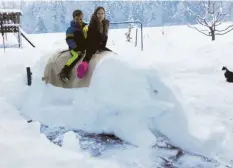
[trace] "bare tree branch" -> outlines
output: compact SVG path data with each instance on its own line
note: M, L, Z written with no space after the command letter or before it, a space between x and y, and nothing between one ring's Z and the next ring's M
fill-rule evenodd
M214 15L214 10L215 12L214 8L215 10L215 5L216 1L213 1L213 2L212 6L211 6L211 4L209 0L208 2L210 5L211 7L210 8L209 13L210 14ZM211 8L212 7L212 8L212 11Z
M220 13L222 12L218 10L221 10L222 2L220 1L221 2L214 1L213 8L213 13L216 17L216 12ZM217 4L216 5L216 3L217 3Z
M228 29L233 27L233 25L231 25L229 26L223 30L214 30L217 32L223 32L228 30Z
M220 16L218 16L216 21L215 24L217 26L221 25L222 23L226 21L227 17L230 13L233 7L233 3L232 2L227 12L225 13L223 13L223 12L218 15ZM223 18L221 22L220 23L221 18Z
M200 2L203 7L204 11L205 9L205 14L203 18L204 20L209 19L207 18L208 16L209 7L205 5L207 4L203 1L201 2Z
M219 26L220 25L226 21L227 17L224 17L220 23L220 19L216 21L215 26Z
M209 27L210 27L206 21L199 18L196 18L196 22L204 26Z
M222 13L222 15L228 15L231 11L233 7L233 3L232 2L227 13Z
M190 11L190 14L194 15L196 18L197 19L199 20L199 23L203 22L202 25L204 25L208 27L209 27L209 26L205 19L203 18L199 15L195 13L188 7L184 4L184 5L188 11L189 13Z
M233 26L231 29L223 33L215 33L215 35L224 35L233 30Z
M207 36L211 36L211 35L204 32L203 31L198 29L197 27L188 25L187 26L194 29L203 34Z

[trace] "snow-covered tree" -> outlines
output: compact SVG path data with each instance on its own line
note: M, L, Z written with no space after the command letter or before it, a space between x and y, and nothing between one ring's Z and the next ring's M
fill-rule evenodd
M0 8L4 9L6 6L5 7L5 2L3 0L0 4Z
M183 3L181 2L179 2L176 7L176 11L175 11L173 16L171 17L180 23L184 24L186 21L187 12Z
M200 6L202 10L198 12L195 12L191 7L191 5L188 5L185 1L184 4L185 8L191 15L195 16L198 26L194 26L188 25L189 27L193 28L199 32L207 36L211 36L212 41L214 41L217 34L218 35L223 35L233 30L233 24L229 25L224 28L223 29L220 25L229 18L229 16L233 6L233 4L229 5L228 9L223 10L223 2L221 1L203 1L199 2L199 8ZM201 28L198 27L203 27Z
M46 33L48 31L45 24L43 18L42 20L41 16L40 16L36 18L36 24L37 22L36 26L35 33Z
M65 31L66 27L67 29L67 24L65 16L66 16L66 10L63 4L63 1L56 1L55 6L56 13L57 17L57 22L59 25L58 29L55 30L60 32Z
M96 0L92 2L93 4L94 9L102 5L100 0Z
M183 10L182 3L188 3L188 1L182 2L184 1L99 1L57 1L31 1L24 0L20 1L16 1L19 3L12 3L15 1L4 1L0 2L0 8L19 8L23 11L22 22L22 26L28 33L32 33L39 30L38 23L43 23L46 28L47 32L63 32L69 25L69 23L72 18L72 12L77 9L81 9L84 13L84 17L85 21L89 22L90 17L94 10L98 6L103 6L106 10L106 14L108 19L112 22L117 22L139 20L143 23L143 26L158 26L180 24L188 24L186 23L193 24L196 20L195 14L191 16L186 8ZM192 12L201 16L205 14L203 7L196 1L189 1L189 7ZM223 3L222 11L226 11L225 9L229 7L231 2ZM111 25L111 28L118 27L128 27L128 24L123 24L119 25ZM230 14L233 19L233 14L231 11Z

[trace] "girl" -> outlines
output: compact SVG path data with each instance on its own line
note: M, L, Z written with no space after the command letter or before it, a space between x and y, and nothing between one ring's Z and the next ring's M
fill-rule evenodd
M105 17L105 9L102 7L98 7L94 12L91 18L91 20L89 26L88 25L87 39L86 54L81 64L80 63L77 69L77 75L80 79L81 78L84 76L88 69L88 64L94 54L98 51L112 51L106 48L108 37L109 22Z

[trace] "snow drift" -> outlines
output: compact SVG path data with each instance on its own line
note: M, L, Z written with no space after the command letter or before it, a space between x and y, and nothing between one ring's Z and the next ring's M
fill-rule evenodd
M114 133L121 138L139 146L150 146L155 140L155 135L160 132L167 136L172 143L186 149L197 152L210 151L215 156L217 165L220 160L230 164L232 153L232 112L232 85L225 82L222 70L222 65L233 66L232 55L230 51L232 47L232 33L228 38L223 37L216 42L210 44L209 40L197 33L194 38L194 31L181 26L175 27L166 27L166 35L161 35L160 28L146 29L145 40L146 46L145 51L139 55L135 48L130 50L126 43L116 44L114 49L118 48L119 57L104 59L93 77L90 88L74 89L70 90L66 89L56 88L51 85L46 85L41 81L46 63L53 53L46 55L33 67L34 62L41 57L41 52L46 52L50 49L66 47L64 40L64 34L54 34L32 35L37 43L37 49L25 48L21 50L15 49L8 49L0 55L2 61L0 87L1 96L13 107L21 110L21 112L36 120L49 124L50 128L54 125L69 127L74 129L79 128L92 132L109 132ZM143 148L128 148L122 156L122 149L116 149L121 157L118 163L138 161L140 167L154 161L155 155L147 151L157 151L159 156L163 156L163 151L142 149ZM181 164L185 162L190 166L177 166L182 167L196 166L213 167L201 157L193 163L195 156L187 154L177 161ZM25 76L25 69L28 65L32 67L33 77L33 83L31 87L25 85L24 80ZM15 129L9 125L14 123L16 127L20 127L10 118L3 123L4 129L1 134L5 135L5 128ZM29 153L25 158L35 151L31 145L25 148L23 144L19 145ZM1 108L1 119L13 109ZM124 34L121 29L118 33L112 33L114 44L120 33ZM111 150L108 157L102 157L111 160L115 152ZM40 141L32 146L47 147ZM181 97L177 97L177 87L180 91ZM15 133L13 132L9 139L15 139ZM64 158L61 154L61 158L53 159L58 162ZM57 41L62 41L54 43L50 41L51 37ZM177 43L177 39L181 39L186 43ZM141 161L141 156L145 158L145 164ZM119 52L125 53L125 48L129 49L125 55ZM154 66L158 71L153 70L150 66ZM137 158L131 158L134 152ZM25 144L32 144L29 139ZM12 146L17 142L12 140ZM41 159L43 154L46 150L41 153ZM4 142L8 142L7 137ZM157 138L159 143L161 138Z
M41 77L46 60L49 56L45 56L34 68L33 84L24 94L24 98L21 109L24 114L33 119L48 125L68 127L75 129L81 129L88 132L103 133L111 133L126 141L137 146L144 147L151 147L156 144L156 136L155 132L158 131L166 135L174 143L179 146L184 146L189 149L197 148L197 143L194 142L188 130L188 125L181 106L173 93L157 74L155 70L151 69L149 70L138 67L131 63L124 61L124 55L118 56L109 55L103 58L96 67L95 73L93 75L89 88L71 89L58 88L51 85L46 85L41 81Z
M118 168L117 164L113 162L102 161L100 160L94 159L84 153L75 151L71 151L65 146L62 148L53 144L47 139L45 135L40 134L40 125L37 121L29 124L20 116L18 110L16 109L4 99L0 97L0 104L1 108L0 113L0 137L1 135L0 144L1 154L0 167L15 167L22 168L29 167L40 168L41 166L47 168L60 168L64 167L71 168L79 166L84 167L113 167Z

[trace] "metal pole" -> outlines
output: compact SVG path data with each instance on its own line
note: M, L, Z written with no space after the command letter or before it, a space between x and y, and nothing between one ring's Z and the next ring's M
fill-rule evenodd
M141 28L141 49L143 52L143 26L141 22L137 20L138 21L131 21L117 22L110 22L110 24L127 24L128 22L128 24L132 23L136 23L140 24Z
M32 75L30 67L26 67L27 77L27 84L29 87L32 83Z
M21 32L19 26L18 29L18 40L19 48L23 47L22 46L22 44L21 41L22 43L21 36Z
M143 33L142 22L141 25L141 49L143 52Z
M138 29L136 27L136 31L135 42L135 48L137 45L137 37Z
M5 44L4 31L5 30L3 24L3 22L5 18L4 17L4 13L1 14L0 27L3 40L4 53L5 51Z

